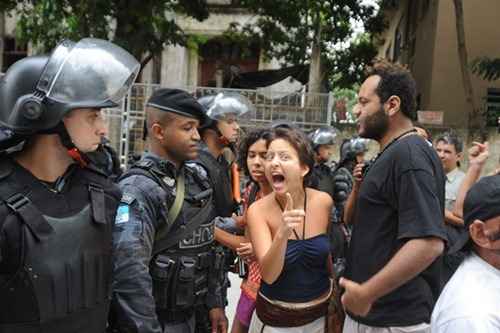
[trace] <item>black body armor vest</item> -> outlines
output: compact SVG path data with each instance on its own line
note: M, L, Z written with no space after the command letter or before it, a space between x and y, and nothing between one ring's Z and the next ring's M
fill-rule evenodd
M106 181L105 177L92 171L73 166L61 179L60 190L50 190L26 171L10 161L3 161L0 166L0 221L5 242L2 246L6 252L0 264L0 332L11 333L66 333L79 332L100 333L105 331L111 288L111 274L112 228L120 196L118 188Z

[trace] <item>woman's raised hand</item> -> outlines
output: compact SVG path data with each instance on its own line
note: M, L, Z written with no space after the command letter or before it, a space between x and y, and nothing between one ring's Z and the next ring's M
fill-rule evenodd
M288 238L296 227L297 227L304 221L305 215L305 211L302 209L294 209L294 205L292 197L290 193L286 193L287 200L286 205L282 214L282 219L283 223L280 229L284 237Z

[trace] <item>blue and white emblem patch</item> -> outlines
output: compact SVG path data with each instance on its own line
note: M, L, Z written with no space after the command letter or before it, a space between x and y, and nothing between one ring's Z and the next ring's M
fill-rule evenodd
M130 217L129 210L129 205L121 204L120 204L117 211L115 224L119 224L128 222Z

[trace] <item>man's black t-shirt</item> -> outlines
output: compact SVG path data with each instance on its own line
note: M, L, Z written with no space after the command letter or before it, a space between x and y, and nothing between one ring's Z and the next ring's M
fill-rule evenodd
M347 278L359 283L365 282L382 269L405 243L409 239L427 237L438 237L446 240L444 220L445 177L441 162L433 149L418 135L409 135L394 142L377 158L364 177L357 200L352 238L348 256ZM370 312L366 317L351 316L357 321L365 325L386 327L391 326L408 326L430 321L433 306L440 292L440 273L442 262L441 256L427 269L416 277L374 303Z

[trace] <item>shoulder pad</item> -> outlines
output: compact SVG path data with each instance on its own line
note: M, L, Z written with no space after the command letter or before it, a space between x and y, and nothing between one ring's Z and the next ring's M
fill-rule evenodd
M202 164L195 162L189 162L185 164L185 165L188 170L195 173L201 178L208 178L208 173L204 166Z

